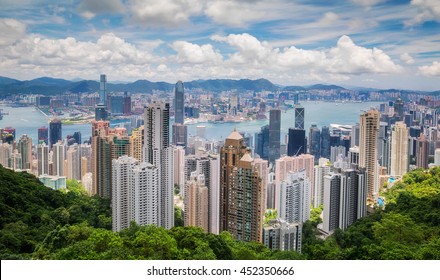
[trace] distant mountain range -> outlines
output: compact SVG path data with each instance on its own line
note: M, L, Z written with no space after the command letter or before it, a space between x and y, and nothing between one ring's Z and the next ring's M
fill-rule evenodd
M32 94L55 95L68 92L75 93L87 93L99 91L99 82L90 80L72 81L47 77L41 77L33 80L23 81L0 76L0 96L11 94ZM266 79L259 79L255 80L245 79L236 80L228 79L213 79L211 80L196 80L184 83L185 88L190 89L200 89L215 92L234 90L243 91L280 91L278 90L293 91L324 90L347 90L342 86L317 84L309 86L282 86L276 85ZM147 80L139 80L131 83L107 83L107 89L111 92L118 92L145 93L150 94L157 90L160 91L170 91L174 89L174 84L163 82L151 82ZM410 92L402 90L380 90L370 89L367 91L372 91L387 92L391 91ZM440 91L426 93L438 95Z

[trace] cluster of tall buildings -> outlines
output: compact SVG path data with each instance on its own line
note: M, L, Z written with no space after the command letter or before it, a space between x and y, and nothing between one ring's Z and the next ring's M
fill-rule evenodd
M398 179L414 167L428 168L430 162L440 165L440 140L438 136L438 116L437 111L406 104L400 99L380 106L380 110L372 109L360 114L359 123L352 125L311 126L307 134L305 128L306 109L295 100L295 117L285 139L281 141L281 109L275 108L269 109L269 124L262 127L254 136L234 130L224 141L214 142L207 141L205 127L197 126L197 135L188 139L188 130L185 124L185 98L183 82L177 82L174 91L174 102L162 101L151 102L144 107L143 122L130 131L122 127L111 128L108 116L116 110L124 115L123 100L128 95L113 98L107 95L106 76L101 74L99 102L95 109L95 119L92 123L92 136L89 144L81 144L81 134L76 133L62 140L61 121L53 119L47 127L38 128L38 145L32 146L32 139L23 134L17 143L12 128L2 129L0 149L0 164L15 169L31 170L48 185L58 188L63 186L62 178L81 180L88 192L111 200L113 231L119 231L129 227L132 220L141 225L154 224L168 229L174 226L175 204L182 208L184 225L201 227L205 232L217 234L228 230L237 240L262 242L272 249L301 251L302 226L310 217L311 208L323 205L322 222L318 227L324 235L332 234L336 228L344 229L367 214L369 209L378 203L379 193L384 184ZM239 97L233 95L229 100L228 111L237 113L241 107ZM266 114L266 104L260 103L260 119ZM174 123L170 128L170 119L174 112ZM265 217L267 212L276 213L269 218Z

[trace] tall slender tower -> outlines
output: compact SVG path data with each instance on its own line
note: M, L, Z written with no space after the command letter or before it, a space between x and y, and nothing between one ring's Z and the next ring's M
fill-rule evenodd
M185 226L194 226L203 228L206 233L209 229L209 219L208 213L209 208L208 189L205 185L205 179L203 174L196 176L197 172L193 172L193 175L190 181L187 182L185 188L185 209L184 222Z
M159 225L168 229L174 226L174 208L173 204L174 186L173 150L169 144L169 114L170 110L169 103L153 103L144 109L144 161L153 165L159 170L159 201L157 202L159 205Z
M262 242L262 230L264 210L265 209L264 200L264 190L260 173L248 151L245 155L238 160L237 166L232 169L232 173L230 174L229 189L228 206L227 210L228 230L237 240L252 241Z
M234 168L237 167L240 160L245 154L247 150L247 148L244 143L244 140L241 134L235 130L226 138L224 146L220 150L220 211L219 232L223 231L228 230L229 221L229 217L228 212L230 207L229 205L230 187L232 183L230 176L232 173Z
M378 184L375 179L376 171L378 168L377 147L377 143L380 121L380 115L379 111L375 110L370 110L360 115L360 135L359 139L360 143L359 166L366 169L367 191L367 200L371 203L375 203L377 200L379 189Z
M106 106L107 102L107 88L106 83L107 81L106 76L105 74L101 74L100 77L100 89L99 93L100 97L100 104Z
M178 81L175 86L175 96L174 101L175 119L175 123L182 124L184 124L184 87L182 81Z
M269 130L269 162L274 163L279 157L280 159L280 146L281 142L280 141L281 119L281 110L279 109L271 109L270 111Z
M398 176L400 177L404 175L407 171L408 165L408 151L409 131L404 122L396 122L392 129L391 150L391 166L390 175L394 176Z
M49 148L43 141L43 143L37 146L37 156L38 164L37 162L38 168L38 174L39 176L44 174L49 175Z
M65 176L64 169L64 164L66 152L66 145L60 141L53 145L53 175L60 176Z
M303 106L299 104L296 104L295 107L295 128L298 129L304 129L305 115L305 110Z
M61 121L57 119L52 119L49 124L50 132L50 147L62 139L62 125Z
M20 155L21 153L22 161L22 169L31 169L32 163L32 139L30 138L25 134L23 134L20 138L18 144L18 148Z

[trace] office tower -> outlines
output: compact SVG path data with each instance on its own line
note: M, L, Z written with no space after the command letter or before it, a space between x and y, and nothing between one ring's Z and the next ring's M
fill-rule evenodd
M130 156L134 158L138 161L141 162L143 158L142 156L144 141L144 126L141 126L141 127L133 129L132 131L132 135L130 137Z
M365 174L363 170L361 171L350 169L342 171L340 173L330 173L324 177L324 200L323 223L323 231L329 234L333 232L337 228L345 229L352 224L358 219L366 216L366 206L365 202L367 197L367 190Z
M125 98L123 95L119 94L111 94L113 95L108 95L107 99L107 107L109 112L113 115L123 115L124 113L124 106Z
M39 128L38 129L38 144L41 144L43 141L47 146L49 138L48 135L48 128L44 126Z
M175 95L174 102L175 118L175 122L173 123L180 124L184 124L184 87L182 81L178 81L175 86Z
M359 166L366 169L366 178L367 182L368 192L367 198L370 203L375 203L377 200L379 189L378 183L375 179L376 172L378 163L377 156L377 142L379 126L380 117L380 113L376 110L369 110L369 111L362 113L360 117L360 127Z
M440 166L440 148L438 148L435 150L434 161L434 165L436 166Z
M126 116L129 115L131 115L131 96L126 92L124 92L123 114Z
M351 127L351 143L350 141L351 147L353 147L355 146L359 147L359 124L357 123Z
M321 157L328 158L330 158L330 132L329 127L325 126L323 126L321 130Z
M340 158L345 159L346 154L346 150L344 146L332 146L330 149L330 160L331 162L335 162Z
M42 143L44 144L39 144L37 147L37 158L38 174L39 176L45 174L45 175L49 175L49 148L46 144Z
M238 165L240 159L246 154L247 148L244 143L243 137L235 130L226 138L225 143L220 149L220 209L219 232L223 231L228 230L228 226L230 222L228 213L230 209L229 200L230 195L231 197L230 191L232 183L232 179L230 175L233 171Z
M262 242L262 228L264 211L263 198L264 192L262 184L262 180L258 171L249 152L248 152L240 158L242 159L235 158L237 162L237 166L233 168L229 176L229 180L228 185L229 189L228 204L226 209L228 222L227 229L237 240ZM234 161L234 154L232 160Z
M25 134L23 134L20 138L17 147L18 151L21 155L22 169L31 169L32 163L32 139L30 138Z
M391 141L391 169L389 173L392 176L396 176L400 177L404 175L407 171L408 165L408 152L409 130L406 126L404 122L396 122L392 128Z
M318 207L323 204L324 192L324 178L327 174L331 172L331 164L328 159L324 158L320 158L317 166L314 167L314 183L313 206L314 208Z
M178 147L173 147L174 159L173 165L174 174L173 185L178 188L179 192L179 194L183 197L185 197L185 181L186 183L185 176L185 151L183 147L177 146Z
M275 250L288 251L286 250L301 252L302 234L302 224L296 223L288 223L282 220L277 219L269 221L267 225L264 226L263 231L263 242L270 250Z
M421 136L417 138L416 145L416 165L418 168L422 168L427 169L428 167L429 144L429 142L427 138L424 134L421 134Z
M66 150L66 145L60 141L56 143L55 143L52 148L53 152L53 159L52 157L53 165L53 174L51 175L60 176L65 176L64 169L64 165Z
M66 153L67 163L66 165L67 169L65 172L67 179L70 179L81 180L82 176L81 156L80 149L78 145L79 144L73 144L75 145L70 146Z
M180 146L186 148L187 146L187 126L183 124L178 123L174 123L172 126L172 144L176 146Z
M132 189L131 175L132 169L137 165L137 160L128 156L123 156L112 160L112 169L113 173L112 180L112 230L116 232L128 228L132 219L131 215L132 211L131 206L135 204L134 189ZM139 184L145 183L138 180Z
M108 118L108 113L105 105L99 104L95 107L95 121L106 121Z
M294 110L295 108L295 127L293 128L305 130L304 129L305 117L305 110L303 106L299 104L296 104Z
M395 115L398 119L399 120L403 120L404 112L404 104L403 100L399 97L398 97L394 104L394 111Z
M159 225L168 229L174 226L174 209L173 205L174 189L173 180L174 182L173 167L173 150L169 145L169 103L153 103L144 109L144 162L148 162L157 168L159 172L159 201L157 202L159 205Z
M49 124L50 132L50 147L51 147L56 143L61 140L62 140L62 125L61 121L57 119L52 119Z
M75 140L75 144L76 142L79 146L82 142L81 132L77 131L79 132L74 132L73 137Z
M186 182L185 189L184 210L185 208L184 217L184 226L193 226L202 228L207 233L209 229L209 217L208 212L209 208L208 189L205 185L205 179L203 174L197 175L197 171L194 171L191 180Z
M378 134L377 145L377 151L379 164L382 166L389 166L388 160L389 160L388 154L390 146L390 142L388 130L388 123L384 122L380 122Z
M317 126L316 125L312 125L310 128L309 135L309 153L313 155L315 158L315 160L318 160L320 158L321 146L321 132Z
M268 157L269 162L274 163L276 159L280 158L280 147L281 119L281 110L279 109L271 109L270 111L269 130L269 159Z
M289 128L288 133L288 140L287 155L290 156L299 156L297 155L305 154L306 152L307 145L305 135L305 130L303 129Z
M311 191L310 179L306 175L305 170L295 172L289 171L286 178L279 183L279 200L277 210L281 219L289 223L303 223L310 219Z
M270 132L269 125L262 126L260 132L255 133L255 154L257 154L263 159L268 160L269 158L269 142Z
M106 83L107 81L106 76L105 74L101 74L100 77L100 87L99 94L100 100L99 104L104 105L106 109L107 101L107 88Z

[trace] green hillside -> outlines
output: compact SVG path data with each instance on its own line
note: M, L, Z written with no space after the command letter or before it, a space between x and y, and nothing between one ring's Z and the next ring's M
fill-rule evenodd
M175 227L169 230L152 226L139 226L134 224L128 229L115 234L110 230L111 224L109 201L85 195L80 185L69 182L70 191L64 193L46 188L33 176L26 173L16 173L0 166L0 255L2 259L221 259L419 259L440 259L440 168L435 168L427 172L419 170L407 174L402 181L384 194L388 203L385 210L379 209L372 215L358 221L344 232L336 231L334 235L324 240L317 235L316 225L319 221L318 213L313 214L313 221L304 224L303 253L271 251L263 245L255 242L237 242L226 232L216 235L204 233L201 229L192 227Z

